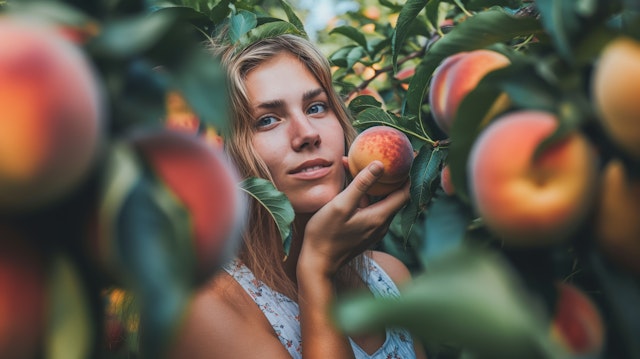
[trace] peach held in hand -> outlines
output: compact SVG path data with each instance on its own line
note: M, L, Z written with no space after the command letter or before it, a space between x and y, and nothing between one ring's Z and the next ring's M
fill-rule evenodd
M495 51L481 49L468 52L462 52L448 57L437 67L432 76L429 94L429 101L433 117L436 123L443 132L449 134L460 104L466 95L475 88L480 81L487 73L509 65L510 61L507 57ZM491 108L487 116L492 117L501 112L507 107L509 102L506 94L501 94Z
M413 148L407 136L402 132L392 127L386 126L374 126L365 130L358 135L350 147L348 154L348 159L349 169L352 176L356 176L360 171L368 166L372 161L377 160L382 161L384 168L383 174L367 193L374 196L383 196L388 194L402 186L409 177L409 173L414 156L413 153Z
M60 199L82 181L92 166L100 144L103 113L100 83L89 60L78 47L59 34L56 30L32 21L13 19L6 16L0 19L0 131L0 209L13 211L30 210Z
M578 227L587 214L595 191L597 166L592 146L582 134L574 132L547 148L535 159L534 152L544 139L551 135L558 125L554 114L541 111L528 110L509 113L495 120L479 135L472 147L468 161L468 170L471 199L476 210L490 230L507 244L516 245L546 245L565 239Z

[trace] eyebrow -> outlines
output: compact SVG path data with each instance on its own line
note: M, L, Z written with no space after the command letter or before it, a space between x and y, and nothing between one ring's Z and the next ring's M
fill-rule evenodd
M256 108L265 109L274 109L284 107L284 101L277 98L276 100L264 102L259 104ZM303 101L308 101L312 99L325 92L323 88L318 88L305 92L302 97Z

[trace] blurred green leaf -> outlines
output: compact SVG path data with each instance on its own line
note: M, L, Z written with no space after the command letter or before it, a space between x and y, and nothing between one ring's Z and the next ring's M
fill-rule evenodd
M49 284L50 295L48 311L49 315L46 342L46 358L53 359L83 359L88 357L95 344L96 336L95 326L93 323L95 319L92 315L89 301L88 288L82 283L82 278L75 263L66 254L56 254L53 258Z
M554 0L537 0L536 4L541 16L542 23L552 38L558 50L559 54L569 61L573 60L572 50L571 46L576 34L582 30L580 24L579 15L576 11L576 3L572 1Z
M404 286L398 298L387 297L374 299L364 295L339 302L335 310L335 317L339 326L349 334L370 332L390 326L405 327L425 342L445 343L452 342L458 343L476 358L565 358L569 356L550 341L548 315L538 298L534 297L524 288L517 275L498 252L463 246L432 261L426 271Z
M274 219L280 232L285 252L288 255L290 245L291 225L295 216L294 210L286 196L275 188L272 182L265 179L257 178L248 178L241 182L240 187L247 193L258 201L266 209L267 209Z
M181 92L188 103L203 122L211 125L221 133L225 133L228 130L230 121L229 114L227 86L226 76L218 60L211 55L203 51L194 51L184 54L182 63L178 69L176 69L173 80L173 85Z
M175 14L168 12L154 12L147 15L143 15L125 18L118 18L104 24L99 34L90 44L90 52L97 56L107 58L124 59L133 57L144 53L156 45L172 28L176 22Z
M467 228L473 217L470 208L459 200L454 196L446 196L442 190L438 190L435 195L428 210L429 215L427 217L424 225L425 229L425 236L420 253L420 257L424 266L429 266L432 260L441 256L450 251L458 249L464 242L465 235Z

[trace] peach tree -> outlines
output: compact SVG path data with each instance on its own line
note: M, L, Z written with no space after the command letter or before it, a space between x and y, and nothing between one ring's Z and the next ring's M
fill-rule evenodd
M343 94L359 131L375 126L392 126L408 135L416 155L411 166L411 201L395 218L379 248L400 257L416 275L395 302L357 298L336 303L335 319L348 334L390 325L407 325L423 342L431 358L571 358L640 358L639 333L640 181L639 176L640 110L635 100L640 72L640 7L632 0L409 0L402 2L369 0L357 10L340 15L317 38L332 64L335 85ZM208 247L214 262L223 260L234 248L212 245L234 236L233 230L189 226L210 211L184 188L197 173L205 183L231 171L225 167L195 172L188 163L163 160L162 151L177 147L198 158L218 159L200 139L212 128L224 134L227 124L223 75L210 56L202 52L202 43L224 23L230 26L231 40L241 45L282 32L308 36L298 11L287 1L182 0L164 1L69 1L53 2L40 1L0 1L1 16L30 16L49 26L87 55L101 80L106 118L100 154L83 180L57 201L25 212L0 211L0 243L3 269L34 261L37 271L23 274L34 286L31 293L42 293L42 281L48 282L51 319L34 331L20 325L18 346L0 339L0 354L46 355L52 357L163 357L190 295L216 268L198 266L197 251ZM264 180L250 179L240 184L244 193L260 200L274 216L287 249L292 211L285 197ZM130 298L122 292L134 293L134 317L121 322L112 310ZM203 185L196 191L214 203L220 194ZM188 134L165 133L167 125L175 126ZM208 241L196 233L226 234ZM20 103L1 102L5 111ZM157 141L172 143L174 147L156 146ZM9 251L25 261L9 260ZM7 307L0 299L0 314Z

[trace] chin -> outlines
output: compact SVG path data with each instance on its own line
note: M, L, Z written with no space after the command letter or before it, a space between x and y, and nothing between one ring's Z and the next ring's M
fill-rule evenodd
M323 187L316 187L290 197L298 199L291 201L293 208L296 213L315 213L335 197L340 191L340 189Z

